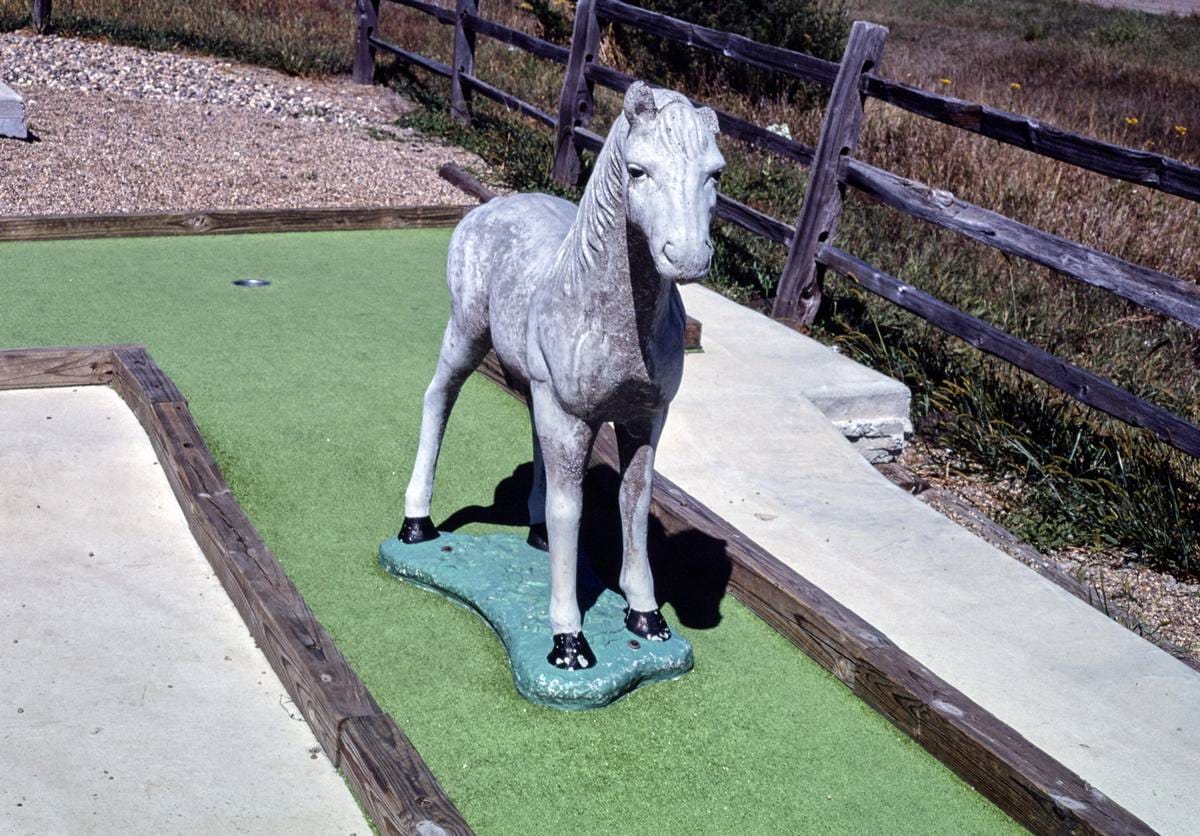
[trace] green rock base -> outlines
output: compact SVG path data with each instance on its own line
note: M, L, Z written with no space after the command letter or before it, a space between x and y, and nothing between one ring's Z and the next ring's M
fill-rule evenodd
M514 535L473 536L442 532L437 539L409 546L392 537L380 546L380 560L384 569L396 577L437 592L479 614L497 634L508 653L517 691L532 703L567 710L582 710L605 706L645 684L679 678L693 667L691 643L675 633L667 642L648 642L629 632L624 625L625 598L602 585L581 561L579 589L584 633L598 660L595 668L564 672L545 660L553 645L548 616L549 588L549 556Z

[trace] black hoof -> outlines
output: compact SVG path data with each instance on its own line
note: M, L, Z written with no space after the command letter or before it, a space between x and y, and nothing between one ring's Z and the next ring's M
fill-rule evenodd
M580 670L595 667L596 663L596 658L582 632L574 634L554 634L553 639L553 648L546 660L553 666L566 670Z
M538 523L530 526L527 542L530 546L542 551L549 551L548 533L547 528L545 523Z
M410 518L406 516L403 520L398 537L404 544L414 544L431 540L439 536L437 531L432 522L430 517Z
M639 637L651 641L666 641L670 639L672 634L668 624L658 609L646 612L636 611L626 607L625 624L627 629Z

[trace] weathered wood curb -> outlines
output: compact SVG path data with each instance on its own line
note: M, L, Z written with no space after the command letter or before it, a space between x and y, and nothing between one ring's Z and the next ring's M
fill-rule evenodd
M0 242L120 237L260 233L453 227L471 206L404 206L399 207L200 210L184 212L84 215L37 215L0 218Z
M723 543L730 565L729 592L846 685L849 689L1016 820L1037 833L1118 834L1149 834L1155 831L899 648L882 633L786 565L656 471L651 510L669 536L695 530ZM606 425L597 438L592 459L615 469L619 460L614 432ZM494 354L489 354L479 371L521 401L522 394L510 386Z
M377 828L384 834L471 834L470 829L413 746L389 715L384 713L338 649L234 498L192 417L183 396L141 345L55 348L0 351L0 389L58 386L111 385L129 405L148 435L195 538L255 639L334 765L338 766Z

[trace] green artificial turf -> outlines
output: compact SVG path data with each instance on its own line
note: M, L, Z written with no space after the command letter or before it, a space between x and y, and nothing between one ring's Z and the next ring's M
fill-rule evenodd
M237 496L296 584L383 707L397 719L473 827L483 834L990 833L1017 829L1012 822L735 600L724 597L716 627L690 630L666 613L695 647L696 668L680 681L649 687L604 710L570 714L532 706L515 693L500 643L476 616L433 595L390 578L377 567L377 544L396 531L419 424L421 394L432 371L448 306L443 276L448 231L398 231L0 244L0 347L141 341L178 384ZM436 521L467 505L490 505L495 487L530 458L525 409L477 375L464 388L444 443L433 514ZM269 278L270 288L237 289L231 279Z

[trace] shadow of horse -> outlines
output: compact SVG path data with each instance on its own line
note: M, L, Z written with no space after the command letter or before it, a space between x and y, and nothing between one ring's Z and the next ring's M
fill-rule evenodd
M725 541L694 530L669 535L653 515L649 519L647 543L658 602L672 605L679 623L691 629L710 629L720 623L720 606L732 571ZM606 587L620 594L618 582L623 548L618 502L619 474L607 464L592 465L585 479L580 541L579 604L586 614ZM532 462L519 466L496 486L491 506L473 505L458 509L437 526L439 530L454 531L473 523L518 527L528 527L527 500L532 482Z

